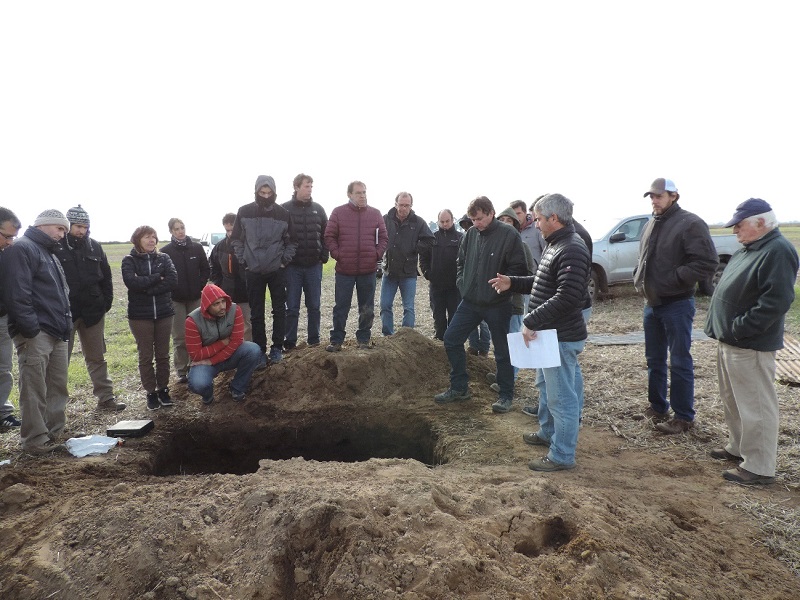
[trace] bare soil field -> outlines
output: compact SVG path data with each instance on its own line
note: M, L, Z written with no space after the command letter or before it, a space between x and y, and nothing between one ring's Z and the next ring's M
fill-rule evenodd
M542 453L522 442L522 433L536 429L535 421L518 410L525 398L536 399L531 373L523 370L516 388L520 404L507 415L494 415L489 407L496 397L484 380L494 361L469 356L472 400L459 405L436 406L432 396L448 386L448 363L442 345L433 340L426 281L419 279L416 328L383 339L377 316L372 350L355 349L355 314L351 314L347 344L341 353L302 347L256 376L246 401L238 405L225 393L228 375L217 378L217 401L206 407L183 386L172 385L175 407L148 413L137 378L117 383L129 408L117 416L91 411L90 389L75 390L68 411L68 433L101 433L119 419L154 418L155 430L141 439L129 439L106 455L81 459L59 453L38 459L17 451L0 471L0 596L4 599L391 599L619 598L666 599L800 598L796 535L800 497L800 406L797 388L779 386L782 416L778 483L765 488L748 488L725 482L720 475L726 465L708 458L708 451L724 442L726 433L716 386L714 342L695 342L698 421L695 430L680 436L660 436L648 422L632 420L646 405L646 370L642 345L608 346L588 344L581 358L586 384L586 405L575 470L548 474L530 472L526 462ZM597 304L590 327L591 333L622 333L641 329L641 300L619 288L618 298ZM330 328L333 278L325 278L323 328ZM4 446L16 447L18 433L2 433ZM702 328L706 300L698 299L697 328Z

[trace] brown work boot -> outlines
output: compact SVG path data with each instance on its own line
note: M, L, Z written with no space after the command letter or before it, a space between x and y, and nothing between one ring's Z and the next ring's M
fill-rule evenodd
M718 448L710 451L709 453L710 457L717 460L721 460L736 461L741 462L743 458L730 453L724 448Z
M643 413L638 414L633 416L633 420L639 421L644 420L650 420L655 423L659 423L664 422L669 420L669 411L662 413L655 410L652 406L648 406Z
M740 467L736 467L736 468L724 471L723 476L724 479L743 485L764 485L774 483L775 477L759 475L746 470Z
M693 428L694 424L692 421L689 421L675 417L668 421L656 424L655 427L659 432L670 435L682 433L686 432Z

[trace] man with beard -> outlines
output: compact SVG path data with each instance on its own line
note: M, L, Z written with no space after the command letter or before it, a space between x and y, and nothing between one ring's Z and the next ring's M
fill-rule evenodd
M282 205L290 213L297 247L294 257L286 268L287 288L286 331L283 346L285 351L293 350L297 343L301 296L304 294L308 321L307 330L307 342L309 346L317 346L320 342L320 327L321 289L323 264L328 262L329 252L324 243L324 235L328 220L324 208L312 200L313 178L302 173L296 176L293 181L294 192L291 200Z
M71 358L76 332L79 338L85 363L93 385L93 392L98 401L98 409L121 411L127 406L115 398L105 358L104 319L113 302L113 287L111 271L107 257L100 244L89 237L90 220L88 213L79 205L67 210L66 217L70 224L70 230L56 247L54 253L61 263L69 288L69 296L73 325L68 344L68 359Z
M3 252L2 288L3 300L8 312L8 327L18 353L19 375L19 403L22 421L20 435L23 451L39 455L65 448L55 440L62 434L66 421L65 409L68 399L68 340L72 325L67 284L60 263L52 253L69 228L69 222L59 210L49 209L40 214L19 240Z
M231 237L234 251L239 262L246 270L248 297L251 310L251 320L253 340L260 348L264 355L261 364L276 363L281 360L285 335L286 317L286 267L294 257L297 245L294 239L291 216L285 208L277 204L276 186L272 176L258 175L255 185L255 201L239 208ZM273 326L270 351L268 358L265 318L265 299L267 288L270 294Z
M444 333L452 319L461 300L461 296L456 284L458 250L464 234L455 229L453 212L448 209L443 209L438 215L438 230L433 234L434 240L433 245L420 250L420 267L425 278L430 282L429 289L429 296L434 322L434 338L443 342Z
M252 334L250 310L248 299L245 269L241 268L233 250L231 239L236 217L235 213L226 213L222 219L222 223L227 235L215 245L210 254L209 261L211 270L210 281L221 288L242 311L244 323L244 341L252 341Z

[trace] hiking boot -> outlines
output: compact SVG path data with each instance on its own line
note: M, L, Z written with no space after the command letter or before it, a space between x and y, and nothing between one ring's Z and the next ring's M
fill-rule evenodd
M719 449L714 449L709 452L709 456L717 460L737 461L739 462L744 461L742 457L731 454L726 449L722 448L717 448Z
M102 410L121 411L126 408L126 403L118 402L114 396L113 396L105 400L98 402L97 409Z
M493 383L489 386L491 390L497 393L501 392L500 391L500 389L499 384L495 383Z
M296 344L284 343L283 348L284 355L286 353L288 353L293 351L297 348Z
M446 391L436 395L434 399L436 403L441 404L468 400L472 397L468 389L461 391L453 390L452 388L448 388Z
M268 357L268 362L271 364L275 364L281 361L283 357L282 353L281 348L277 347L278 346L273 346L270 351Z
M373 347L369 341L365 341L367 342L358 342L357 347L358 349L367 350L372 349L372 346Z
M535 418L538 418L538 414L539 406L537 405L525 405L521 410L522 413Z
M159 401L159 397L158 392L154 392L147 393L147 409L152 411L157 410L161 407L161 403Z
M648 408L642 413L632 416L633 420L641 421L642 420L650 420L655 423L659 423L664 422L669 420L669 411L662 413L655 410L652 406L648 406Z
M174 404L171 398L169 393L169 389L165 387L157 392L158 400L162 407L170 407Z
M656 424L655 429L662 433L670 435L687 432L694 427L694 422L674 417L668 421Z
M11 414L0 420L0 428L6 428L21 427L21 422L15 415Z
M487 383L492 384L496 383L496 373L494 372L487 372L486 375L486 379Z
M494 413L503 414L511 411L513 403L513 399L509 398L504 399L500 398L498 401L492 404L492 410Z
M550 442L547 441L538 436L539 433L533 432L523 434L523 440L526 444L533 445L548 447L550 446Z
M326 351L331 352L340 352L342 348L342 344L339 344L331 342L326 348Z
M550 472L573 469L576 466L575 463L569 465L555 462L551 460L546 456L542 457L542 458L529 461L528 464L529 469L542 472Z
M736 467L736 468L724 471L722 475L724 479L743 485L765 485L775 483L775 477L759 475L746 470L740 467Z
M178 377L177 382L179 384L187 384L188 382L188 378L186 375L182 375Z
M49 440L41 445L24 448L24 451L30 454L37 455L44 455L56 451L65 451L66 449L65 445L61 443L57 443L53 440Z
M213 394L208 397L205 397L201 396L201 399L204 405L209 405L213 403L214 402L214 398Z

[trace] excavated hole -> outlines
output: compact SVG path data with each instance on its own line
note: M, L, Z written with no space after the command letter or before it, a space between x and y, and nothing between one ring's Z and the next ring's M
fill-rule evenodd
M382 420L355 421L344 423L331 422L321 415L318 420L290 429L272 426L268 423L259 423L246 427L215 424L214 429L205 423L185 423L183 428L163 434L164 441L152 463L152 474L158 476L208 474L217 473L238 475L256 472L261 459L283 460L298 457L308 460L346 462L359 462L374 458L390 458L413 459L430 466L436 466L447 462L446 458L436 454L437 437L427 422L421 418L413 419L407 414L401 420L387 414Z
M524 536L515 543L515 551L529 557L536 557L542 554L550 554L569 542L573 536L570 526L559 515L537 523Z

